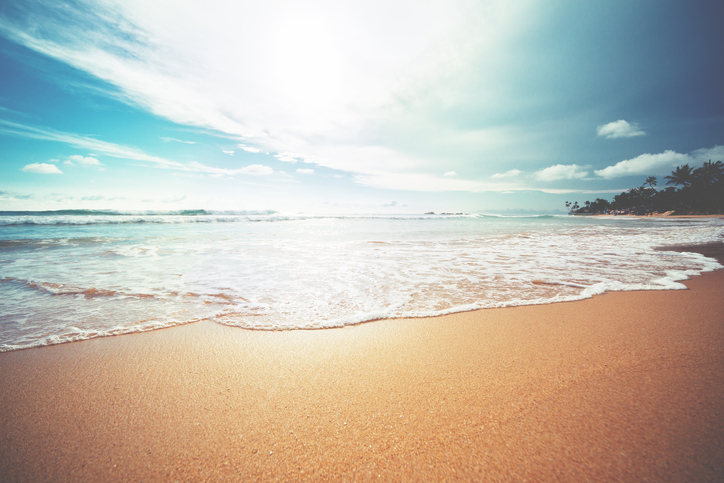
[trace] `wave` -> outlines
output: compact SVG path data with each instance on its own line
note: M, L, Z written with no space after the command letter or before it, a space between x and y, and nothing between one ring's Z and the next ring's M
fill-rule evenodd
M179 223L192 222L255 221L276 216L278 212L270 210L213 211L201 209L192 210L151 211L82 210L26 211L0 211L0 226L35 225L85 225L108 224Z
M131 210L127 211L109 210L74 209L72 210L56 210L34 211L0 211L0 217L11 216L46 216L50 217L55 216L192 216L215 215L268 215L278 213L273 210L241 210L217 211L201 209L159 211L160 210Z
M396 220L492 219L534 219L541 220L567 217L567 215L535 214L513 215L506 214L452 213L396 214L325 214L281 213L274 210L209 210L203 209L160 211L150 210L144 211L93 210L80 209L76 210L32 211L0 211L0 226L37 225L85 225L108 224L160 224L233 222L286 221L318 219L348 219L361 220L365 219Z

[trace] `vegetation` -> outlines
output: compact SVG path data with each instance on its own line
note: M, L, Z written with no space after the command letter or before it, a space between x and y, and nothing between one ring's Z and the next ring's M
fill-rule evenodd
M657 177L649 176L642 185L616 195L612 201L598 198L592 202L587 200L582 208L577 202L565 202L570 214L602 214L606 213L643 215L658 212L672 212L672 214L724 214L724 164L720 161L713 162L709 160L699 168L693 169L687 164L677 167L669 176L665 176L667 187L657 191Z

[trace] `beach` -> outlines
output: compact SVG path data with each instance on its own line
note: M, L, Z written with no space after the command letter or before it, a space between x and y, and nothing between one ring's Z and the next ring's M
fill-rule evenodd
M582 301L471 311L430 318L381 320L337 329L276 331L250 331L204 321L169 329L0 353L0 473L5 481L38 481L403 480L534 480L716 481L724 478L724 319L724 269L684 281L690 290L610 292ZM723 260L724 250L720 244L692 248Z

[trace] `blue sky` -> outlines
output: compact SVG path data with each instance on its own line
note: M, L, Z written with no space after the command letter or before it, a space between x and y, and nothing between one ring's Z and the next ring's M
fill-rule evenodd
M353 2L310 1L210 2L143 0L65 1L26 0L0 3L0 210L46 210L76 208L134 210L208 209L325 212L378 212L562 210L565 201L607 198L642 183L649 174L661 178L678 165L724 159L724 94L721 81L724 62L724 3L717 1L438 1L416 2L396 0Z

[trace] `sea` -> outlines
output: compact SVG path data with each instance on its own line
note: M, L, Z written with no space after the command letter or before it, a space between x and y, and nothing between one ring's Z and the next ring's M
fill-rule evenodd
M644 217L512 216L483 214L329 215L294 214L271 211L215 211L141 212L69 210L45 212L0 212L0 352L157 329L206 320L247 330L286 330L334 328L382 319L425 317L487 308L563 302L588 298L609 291L686 289L681 280L722 267L717 261L696 253L654 250L659 246L724 242L724 220L713 218L677 219Z

